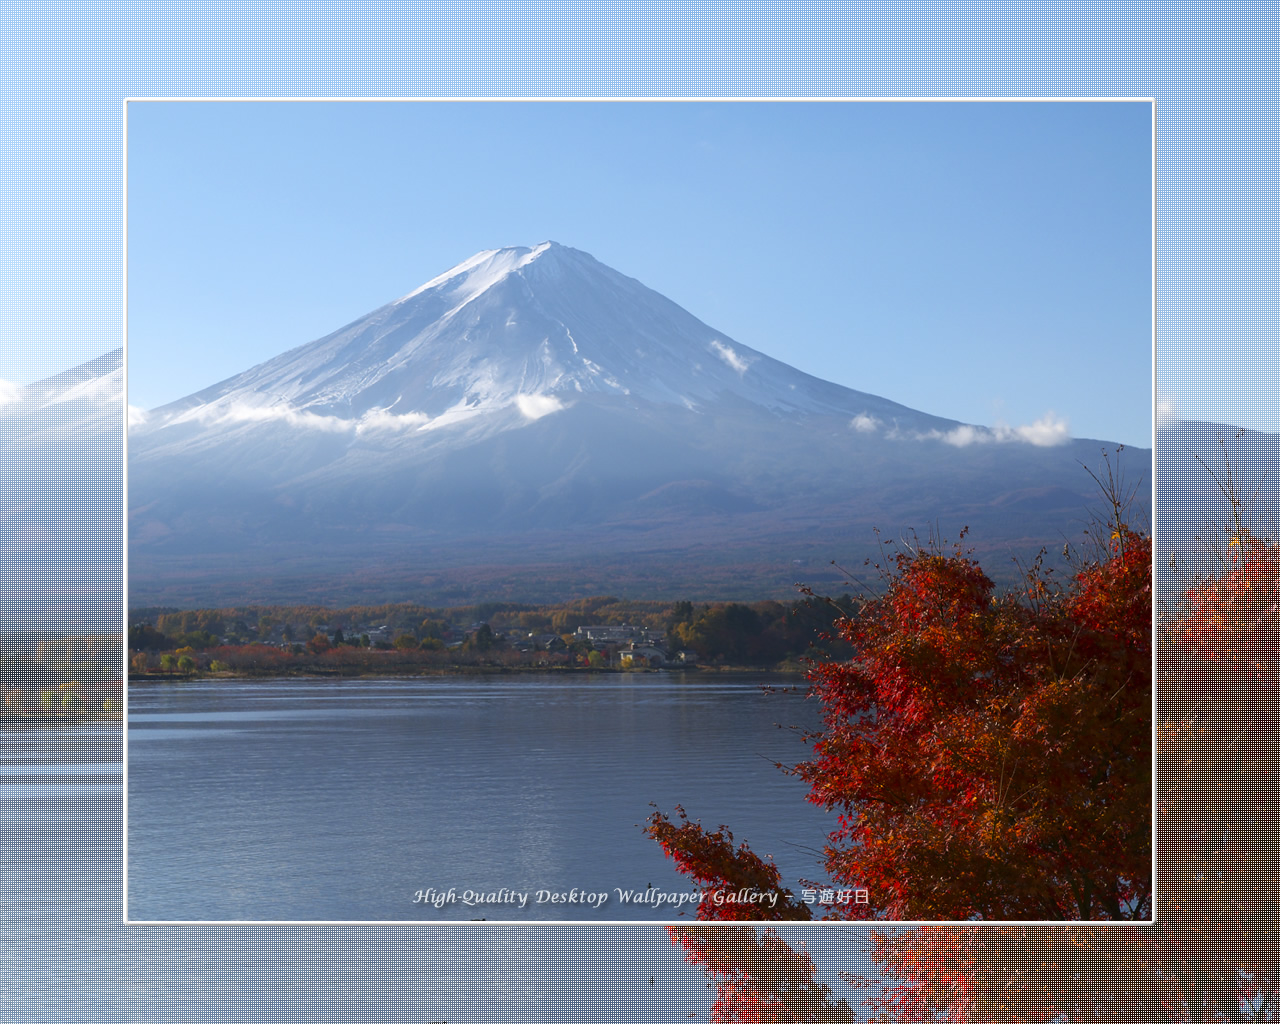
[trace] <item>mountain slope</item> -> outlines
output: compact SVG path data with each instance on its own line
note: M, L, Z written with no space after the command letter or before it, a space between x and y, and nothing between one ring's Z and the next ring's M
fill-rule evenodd
M118 632L120 627L122 583L123 350L117 350L68 371L21 388L0 406L0 492L4 499L0 517L0 613L6 633L46 629Z
M848 413L851 400L880 418L906 417L914 427L956 425L877 398L830 385L726 338L659 294L578 251L555 243L480 253L410 293L323 338L275 357L237 376L157 411L163 423L216 419L224 423L302 418L318 429L350 428L366 432L443 429L512 407L526 419L536 419L579 397L599 397L698 407L729 395L783 414Z
M786 593L797 561L841 559L870 550L871 528L940 527L952 536L968 524L979 546L1023 557L1045 543L1058 547L1094 488L1079 462L1097 463L1100 443L988 430L933 416L809 376L717 332L656 292L572 248L547 242L535 247L485 251L341 329L151 413L130 435L131 602L209 603L211 594L283 599L299 587L430 599L433 590L489 586L501 575L506 596L555 596L566 587L622 588L630 578L668 589L707 584L706 566L722 565L721 587Z

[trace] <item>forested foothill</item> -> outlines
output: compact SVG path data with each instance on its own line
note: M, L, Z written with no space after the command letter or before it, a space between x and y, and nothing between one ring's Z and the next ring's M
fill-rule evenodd
M624 600L603 595L548 606L498 602L443 608L406 603L335 608L303 605L246 606L217 609L138 609L131 613L128 637L130 676L135 679L161 679L195 675L307 675L426 674L456 670L494 670L528 668L640 668L667 667L801 669L814 648L839 650L841 641L824 637L837 613L854 609L851 597L835 603L806 596L793 602L761 601L752 603Z

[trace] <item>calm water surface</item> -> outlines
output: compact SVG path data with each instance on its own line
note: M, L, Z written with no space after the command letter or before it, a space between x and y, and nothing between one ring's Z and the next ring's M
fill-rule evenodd
M655 804L670 813L678 802L711 829L723 822L758 853L773 855L787 885L822 877L815 853L835 820L804 800L806 786L772 766L802 759L808 750L788 725L815 726L817 707L796 693L764 693L762 684L796 686L798 677L639 672L626 675L524 675L403 680L217 680L135 688L130 697L128 740L128 908L131 921L651 921L679 919L670 907L620 903L617 891L684 893L692 890L641 828ZM539 894L606 893L604 904L538 900ZM414 899L428 891L455 897L437 906ZM502 902L463 902L468 891Z
M692 1024L708 1019L712 995L659 925L447 925L438 927L124 925L122 893L122 733L118 722L68 726L0 727L0 945L0 1019L26 1024L145 1024L174 1020L213 1024L302 1021L312 1024L488 1024L497 1018L542 1024L589 1020ZM819 977L843 991L838 971L869 969L847 930L816 926L782 926L787 941L804 941L818 962Z

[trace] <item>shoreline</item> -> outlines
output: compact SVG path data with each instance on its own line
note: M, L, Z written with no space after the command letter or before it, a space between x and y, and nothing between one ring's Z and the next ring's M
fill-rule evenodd
M729 665L721 666L682 666L655 668L603 668L556 665L548 666L489 666L461 665L432 668L414 672L398 671L346 671L336 668L330 671L300 670L295 672L265 669L257 672L241 671L212 673L196 671L189 674L167 673L130 673L126 681L127 685L142 684L146 685L198 681L269 679L425 679L456 676L555 675L639 676L667 673L703 674L708 676L763 672L803 677L807 668L793 662L770 666Z

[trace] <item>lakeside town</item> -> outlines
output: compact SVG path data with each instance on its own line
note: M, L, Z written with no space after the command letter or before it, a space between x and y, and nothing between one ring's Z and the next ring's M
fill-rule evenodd
M132 615L127 639L130 680L147 681L183 676L432 674L449 671L494 671L532 669L629 670L746 667L798 667L838 613L854 607L848 598L842 606L811 598L794 602L714 603L629 601L606 596L547 606L491 603L446 610L406 604L336 610L303 606L248 607L218 610L139 610Z
M444 610L403 604L333 610L307 606L269 606L214 610L145 609L131 614L128 634L0 635L0 717L11 723L117 720L123 715L126 663L130 684L195 678L289 676L404 676L521 671L627 671L666 670L717 671L739 667L801 672L810 654L831 649L825 635L836 615L856 607L849 597L830 603L813 597L793 602L657 602L600 597L548 606L491 603Z

